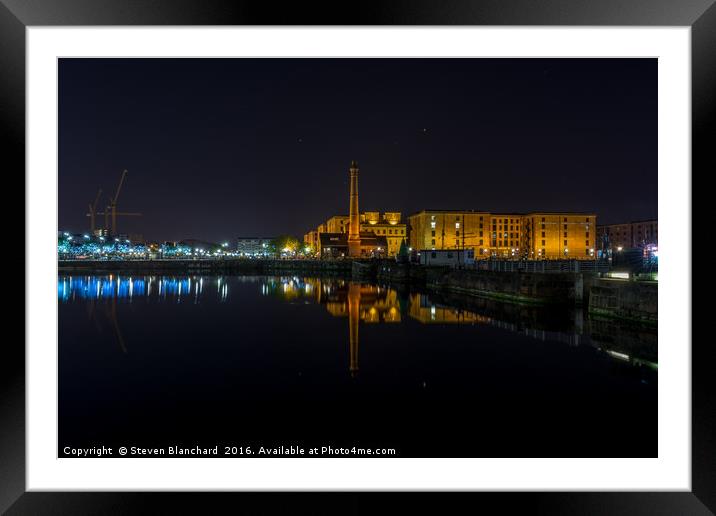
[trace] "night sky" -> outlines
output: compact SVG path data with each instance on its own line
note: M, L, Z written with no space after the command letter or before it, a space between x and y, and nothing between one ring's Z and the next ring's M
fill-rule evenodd
M499 212L566 211L596 212L598 224L651 218L657 215L657 59L61 59L59 67L59 230L88 231L87 206L102 187L101 208L115 189L123 168L129 171L118 201L118 211L143 212L142 218L119 218L119 231L161 241L193 238L219 242L242 236L301 235L333 215L348 213L348 170L351 160L359 161L360 211L401 211L404 216L423 209L473 209Z

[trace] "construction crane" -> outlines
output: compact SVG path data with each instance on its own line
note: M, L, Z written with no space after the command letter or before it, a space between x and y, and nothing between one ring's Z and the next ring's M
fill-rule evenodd
M110 203L103 212L97 212L91 208L90 211L87 215L92 221L96 215L100 215L104 216L104 229L111 228L111 235L117 235L117 216L141 216L141 213L131 212L117 212L117 200L127 173L127 170L123 170L115 193L114 197L110 199Z
M96 214L97 204L102 193L102 189L100 188L97 193L96 197L93 203L89 205L89 211L87 215L90 217L90 229L91 233L89 234L94 234L96 227L96 220L95 216Z
M113 235L117 235L117 200L122 186L125 178L128 171L125 169L122 173L114 196L110 202L109 210L111 215L111 231Z

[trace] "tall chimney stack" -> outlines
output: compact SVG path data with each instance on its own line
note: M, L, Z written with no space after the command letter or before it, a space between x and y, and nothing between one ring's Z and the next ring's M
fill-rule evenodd
M361 255L360 242L360 228L358 198L358 168L357 161L352 160L350 170L350 199L349 222L348 249L350 257L358 257Z

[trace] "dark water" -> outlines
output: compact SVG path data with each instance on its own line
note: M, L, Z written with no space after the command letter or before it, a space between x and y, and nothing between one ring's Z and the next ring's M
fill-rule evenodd
M646 330L623 328L609 322L588 320L583 314L523 307L475 299L453 299L341 280L292 277L119 277L110 275L58 277L59 328L59 456L66 446L85 448L103 446L181 447L265 446L394 448L399 457L652 457L657 455L657 400L656 335Z

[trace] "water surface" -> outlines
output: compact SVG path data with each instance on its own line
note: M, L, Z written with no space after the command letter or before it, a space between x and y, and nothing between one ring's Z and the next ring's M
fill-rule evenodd
M453 298L392 289L383 286L331 278L179 276L59 276L59 455L63 447L126 446L314 446L395 448L397 456L518 457L649 457L657 455L657 401L656 334L644 329L625 329L609 321L592 321L581 312L530 308L478 299Z

